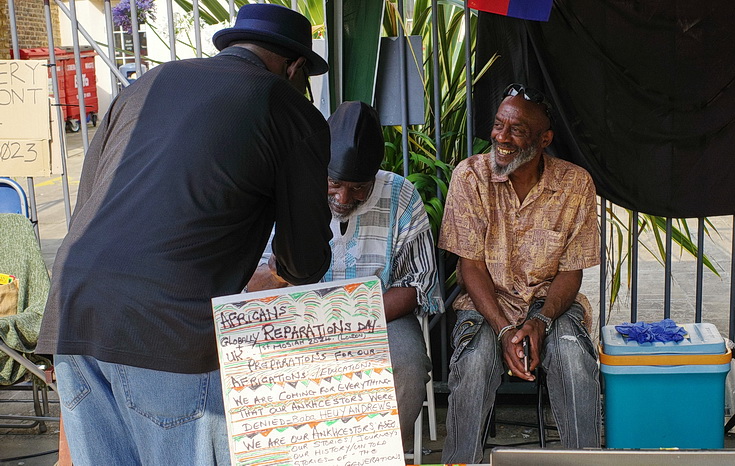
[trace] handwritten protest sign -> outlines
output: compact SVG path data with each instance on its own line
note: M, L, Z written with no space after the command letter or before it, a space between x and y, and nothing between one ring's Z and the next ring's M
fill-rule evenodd
M51 160L49 142L51 138L50 111L48 83L48 73L45 60L0 60L0 176L45 176L50 174Z
M0 140L0 176L49 176L51 169L51 164L49 140Z
M50 139L49 111L48 97L49 93L48 82L48 71L45 60L0 60L0 139L9 140L16 140L29 139L33 140Z
M216 298L212 299L232 463L239 465L267 464L272 465L404 465L395 394L388 347L380 281L376 277L334 282Z

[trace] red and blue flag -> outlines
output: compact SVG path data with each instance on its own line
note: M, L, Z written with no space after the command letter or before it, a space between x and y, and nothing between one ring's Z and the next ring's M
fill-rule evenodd
M548 21L553 2L553 0L468 0L468 6L474 9L506 16L529 20L544 21Z

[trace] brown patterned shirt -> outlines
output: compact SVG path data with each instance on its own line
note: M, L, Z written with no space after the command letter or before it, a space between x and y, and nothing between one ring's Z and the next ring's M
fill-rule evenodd
M523 321L531 303L538 298L546 296L549 287L558 272L584 269L599 264L599 236L597 221L595 188L590 175L583 169L571 163L543 154L544 170L538 184L533 187L521 205L508 177L492 175L490 154L479 154L462 161L454 171L446 203L438 247L468 259L484 261L495 285L499 306L511 323L517 324ZM454 302L455 309L475 309L469 294L464 290ZM585 296L578 294L576 300L586 309L588 326L591 307Z

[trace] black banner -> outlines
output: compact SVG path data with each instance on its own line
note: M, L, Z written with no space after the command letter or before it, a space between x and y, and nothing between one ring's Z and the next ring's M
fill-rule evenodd
M735 3L731 0L556 0L549 22L524 21L483 12L478 18L477 70L496 52L501 56L475 87L475 135L488 140L502 90L509 82L520 82L544 91L555 106L555 138L550 153L583 166L591 173L600 195L623 207L651 214L674 217L694 217L735 214Z

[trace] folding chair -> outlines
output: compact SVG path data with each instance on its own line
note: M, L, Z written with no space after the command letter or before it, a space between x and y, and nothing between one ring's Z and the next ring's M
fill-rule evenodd
M437 433L436 410L433 383L433 370L429 372L430 378L426 386L427 396L422 405L427 408L430 440L437 441ZM421 464L423 452L423 407L415 422L414 429L414 439L413 454L405 454L406 458L412 459L414 464ZM431 360L431 350L429 328L429 319L428 314L418 318L420 322L428 356Z
M22 215L30 219L27 197L21 186L15 181L9 178L0 177L0 213L13 213Z
M537 428L539 432L539 444L541 448L545 448L547 443L546 434L547 429L557 430L556 426L547 426L545 422L544 413L544 403L548 400L544 370L539 367L534 372L536 380L531 382L512 376L504 375L500 386L496 394L496 401L491 410L484 435L485 445L488 437L492 438L496 436L496 424L512 425ZM496 419L497 396L502 394L525 395L535 395L536 399L536 423L527 422L516 420L500 420Z
M7 310L0 318L0 385L13 387L30 380L34 396L35 416L3 415L0 418L23 422L2 425L2 427L17 427L32 428L39 425L42 433L45 429L44 420L59 421L58 417L49 416L47 388L55 389L55 384L48 381L43 369L50 369L50 362L34 354L35 348L50 284L48 274L33 227L29 219L17 213L0 213L0 273L12 275L17 286L17 309Z

